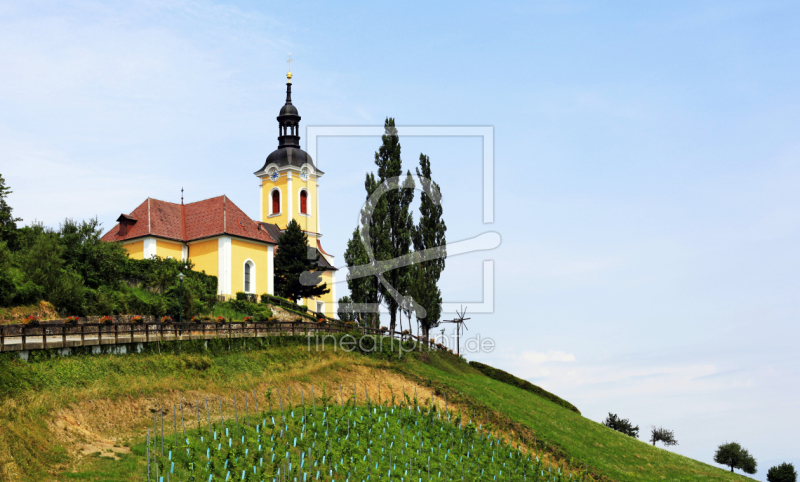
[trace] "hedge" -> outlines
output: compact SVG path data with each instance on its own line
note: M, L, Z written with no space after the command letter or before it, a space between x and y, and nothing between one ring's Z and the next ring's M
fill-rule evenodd
M519 378L509 373L475 361L470 361L469 365L478 370L485 375L493 379L525 390L575 412L580 415L581 413L576 407L567 401L525 380Z

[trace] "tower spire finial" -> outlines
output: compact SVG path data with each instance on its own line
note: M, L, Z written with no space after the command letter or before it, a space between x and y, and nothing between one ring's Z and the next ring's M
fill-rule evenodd
M182 186L181 193L181 203L183 206L184 202L184 189Z
M291 83L292 76L291 67L291 63L293 59L291 57L291 53L289 53L289 57L287 61L289 68L287 75L288 83Z

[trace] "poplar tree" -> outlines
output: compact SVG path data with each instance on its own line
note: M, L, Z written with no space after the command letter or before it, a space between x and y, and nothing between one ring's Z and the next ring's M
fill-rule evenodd
M314 298L330 292L327 284L321 282L321 272L317 264L320 255L318 251L309 247L307 235L303 232L296 220L292 219L279 239L275 256L274 276L275 292L280 296L296 301L302 298ZM312 284L301 284L300 277L303 272L313 273L309 278L308 274L303 278L306 283L316 281Z
M425 250L431 250L434 256L415 265L410 290L413 297L426 311L426 315L419 319L427 340L431 328L438 326L441 313L442 298L438 283L441 274L445 267L446 255L446 225L443 219L443 212L439 187L431 178L430 158L420 153L419 166L415 171L419 178L423 192L421 196L419 221L413 230L413 240L414 250L419 253Z
M394 119L388 117L385 122L385 133L382 137L382 144L375 156L375 163L378 168L377 179L368 175L366 184L368 197L379 187L383 186L389 189L380 197L370 220L371 228L369 234L377 248L375 255L377 261L393 261L383 274L388 286L378 283L379 291L390 313L390 330L394 331L400 306L398 302L390 292L392 288L402 295L407 291L406 283L409 266L401 267L395 260L409 253L412 242L413 219L409 209L414 197L414 183L408 171L406 178L402 180L401 148ZM377 218L385 213L385 220Z

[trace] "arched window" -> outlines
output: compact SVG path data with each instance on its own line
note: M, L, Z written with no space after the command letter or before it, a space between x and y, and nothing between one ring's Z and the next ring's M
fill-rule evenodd
M280 205L280 194L278 190L274 190L272 193L272 214L277 214L281 212Z
M308 214L308 208L307 210L308 201L307 203L308 198L308 194L307 191L303 190L300 194L300 213L304 214Z
M247 293L253 292L251 290L251 271L252 263L248 261L244 266L244 291Z

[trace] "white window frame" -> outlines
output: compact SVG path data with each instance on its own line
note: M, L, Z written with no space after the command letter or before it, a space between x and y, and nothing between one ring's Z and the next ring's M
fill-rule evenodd
M268 213L269 211L268 217L281 216L284 203L281 189L278 187L274 187L269 191L268 204ZM274 191L278 191L279 197L280 211L276 213L273 210L273 203L272 199Z
M243 279L242 291L249 294L254 294L257 292L256 287L256 275L256 263L251 259L249 258L244 261L243 266ZM246 290L246 277L247 273L246 271L246 267L249 262L250 266L250 286L251 290L249 291Z
M312 215L308 213L303 213L300 211L301 207L301 198L302 192L306 192L307 198L307 204L306 202L307 211L310 211L311 196L309 190L305 187L303 187L298 190L298 215L307 217L311 217Z
M316 306L317 310L316 311L323 314L325 313L325 302L323 301L316 301Z

